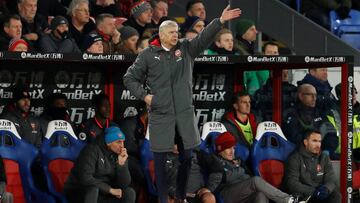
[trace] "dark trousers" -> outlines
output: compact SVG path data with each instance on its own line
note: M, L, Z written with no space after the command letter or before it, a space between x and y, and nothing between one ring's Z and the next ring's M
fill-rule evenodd
M318 200L314 198L311 198L309 201L309 203L340 203L342 198L341 193L335 190L330 194L330 196L329 197L322 201Z
M169 191L168 190L170 186L168 178L169 177L168 172L166 165L168 160L168 156L169 156L171 152L154 152L154 162L155 168L156 184L159 197L161 203L168 203L168 195ZM178 144L179 154L179 160L180 164L178 167L176 178L176 198L181 199L186 199L186 187L190 171L191 165L191 159L192 149L185 150L182 144Z

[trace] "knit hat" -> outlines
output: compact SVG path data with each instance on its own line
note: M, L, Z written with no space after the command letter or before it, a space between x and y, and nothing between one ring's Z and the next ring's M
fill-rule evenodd
M20 100L26 98L30 99L30 96L29 91L26 87L22 85L17 85L19 86L15 86L13 90L13 102L15 103Z
M91 47L92 44L98 41L103 41L102 37L96 33L94 32L92 32L88 34L84 37L83 41L82 48L85 52L89 47Z
M119 31L121 35L121 40L126 40L131 37L136 35L139 36L139 35L138 31L134 28L130 26L124 26L120 28Z
M17 45L22 44L24 44L29 50L29 45L25 40L20 38L21 39L14 39L16 38L12 39L9 43L9 46L8 51L14 51L17 46Z
M152 9L150 4L148 2L144 1L141 1L137 3L132 6L131 11L131 15L136 19L144 12L148 10L149 9L151 10Z
M217 136L216 140L215 141L216 149L217 153L224 151L224 150L229 148L235 146L236 142L235 137L229 132L224 132Z
M187 17L185 21L181 26L182 33L184 33L188 31L189 30L193 29L194 25L199 21L202 20L197 16L190 16L188 17Z
M241 38L244 33L246 33L247 30L251 27L255 25L254 21L253 21L249 19L242 19L238 21L237 20L236 27L236 36L237 38Z
M69 25L69 24L66 18L62 16L56 16L55 18L51 20L51 23L50 28L52 31L56 30L56 28L60 25L64 24Z
M115 127L110 127L105 129L105 143L108 144L109 144L115 141L120 140L125 141L125 137L124 133L119 129L121 128Z

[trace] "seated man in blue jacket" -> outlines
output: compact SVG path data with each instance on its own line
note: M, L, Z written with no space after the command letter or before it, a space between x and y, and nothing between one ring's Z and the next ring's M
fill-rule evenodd
M99 136L97 142L88 144L81 152L75 163L70 175L64 186L64 192L69 202L72 203L84 202L89 203L110 203L114 202L121 203L134 203L136 194L132 188L128 187L131 182L131 178L127 161L128 155L125 147L124 146L125 136L118 127L110 127L105 130L105 136Z
M225 203L245 202L268 203L270 198L273 202L282 203L299 203L298 199L290 195L283 192L269 184L265 180L260 177L256 176L250 176L247 169L243 162L240 160L235 159L234 153L235 151L234 147L236 143L236 140L233 135L229 132L224 132L217 137L215 141L217 156L223 167L223 174L222 183L218 186L217 191L219 191L221 196Z

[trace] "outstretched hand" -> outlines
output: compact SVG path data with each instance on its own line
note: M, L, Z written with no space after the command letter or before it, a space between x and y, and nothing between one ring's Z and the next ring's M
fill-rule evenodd
M230 11L230 5L228 5L223 11L221 16L220 19L221 23L223 23L227 21L231 20L240 16L241 14L241 10L239 8L231 9Z

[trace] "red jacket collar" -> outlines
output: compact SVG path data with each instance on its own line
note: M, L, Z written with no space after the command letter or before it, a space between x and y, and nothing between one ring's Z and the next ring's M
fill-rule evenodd
M150 44L154 46L161 47L161 43L159 38L157 38L153 40Z

